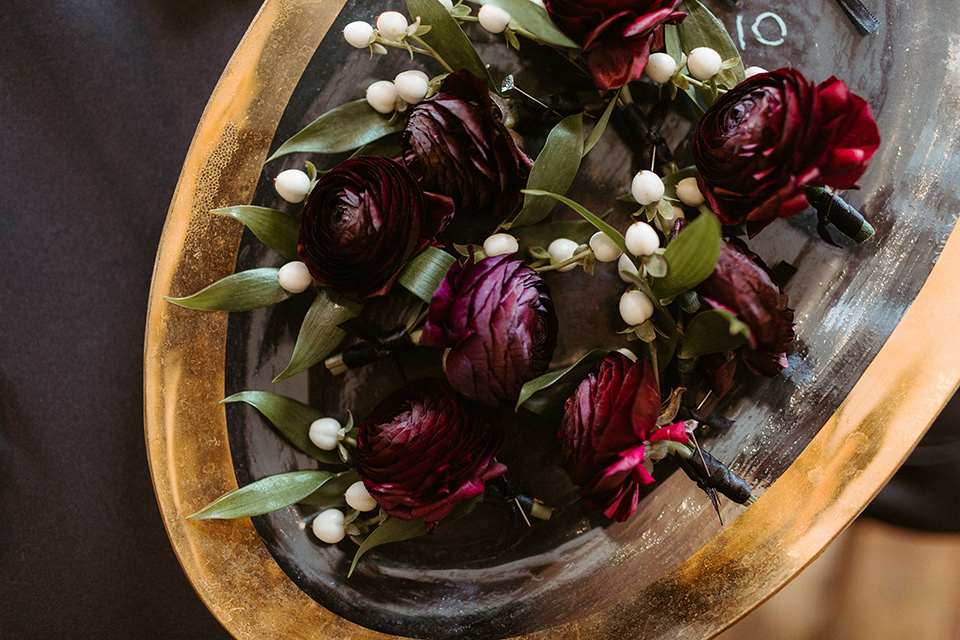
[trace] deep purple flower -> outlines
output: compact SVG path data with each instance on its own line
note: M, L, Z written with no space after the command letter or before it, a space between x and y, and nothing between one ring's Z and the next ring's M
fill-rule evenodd
M803 191L805 185L843 189L855 187L880 143L878 129L868 105L863 99L851 93L845 83L833 77L816 86L794 69L785 68L755 76L741 83L716 102L699 121L694 133L693 147L699 187L709 204L724 224L736 224L746 220L752 236L777 217L788 217L801 212L810 205Z
M659 390L653 367L644 357L633 363L619 352L612 352L595 367L567 401L559 433L563 466L580 491L588 507L623 522L636 511L641 486L652 484L655 480L644 465L647 442L669 440L682 443L688 442L684 424L680 423L660 428L656 426L660 404Z
M472 257L463 265L454 264L432 298L420 344L449 348L445 361L447 377L454 388L461 393L489 405L516 400L524 383L545 372L552 357L557 337L557 318L547 286L540 276L524 263L510 255L502 255L475 262Z
M407 261L433 241L453 212L453 205L449 198L424 192L414 176L400 163L385 158L362 156L344 161L321 178L312 190L301 216L299 235L299 254L315 280L334 289L350 300L361 301L386 293Z
M716 269L713 274L696 287L696 291L711 307L729 310L750 327L749 343L737 351L739 358L754 372L770 377L775 376L787 366L787 352L794 337L793 312L788 306L787 297L774 282L765 264L741 243L736 241L724 241ZM731 386L737 360L729 354L707 358L703 364L716 394L722 396Z
M452 232L458 241L470 242L473 230L487 234L520 204L532 161L515 143L510 133L501 122L490 97L485 81L465 70L450 75L444 81L438 94L420 103L412 109L402 139L404 162L420 180L425 190L451 197L457 207Z
M433 379L411 382L381 402L359 427L357 451L357 470L366 488L388 514L404 520L424 519L431 531L459 502L483 495L485 482L504 473L507 467L495 460L503 440L503 428L498 416L457 395L445 380Z
M656 39L662 44L662 24L679 24L687 14L676 10L681 0L545 0L546 9L561 30L583 47L590 72L597 87L605 91L619 88L641 77Z

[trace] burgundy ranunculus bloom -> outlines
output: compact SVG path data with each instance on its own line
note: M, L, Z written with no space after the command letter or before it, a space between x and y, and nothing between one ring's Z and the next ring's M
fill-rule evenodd
M679 24L687 14L675 10L682 0L545 0L546 9L561 30L583 47L590 72L597 87L602 90L613 90L641 77L656 39L662 43L662 24Z
M426 190L449 196L454 200L457 212L453 225L456 239L466 242L473 240L469 232L475 229L487 234L520 204L532 161L515 143L509 132L498 118L485 81L464 69L447 77L442 84L440 93L420 103L411 111L406 128L402 136L403 160Z
M660 404L660 397L653 365L643 357L634 362L618 352L612 352L596 366L568 400L559 431L562 464L580 491L588 507L622 523L636 511L640 486L652 484L654 480L644 463L647 442L670 440L682 443L688 442L684 424L680 423L660 428L656 426Z
M522 261L509 255L502 255L475 262L472 257L463 265L454 264L432 298L420 345L450 347L445 360L446 376L456 390L485 404L495 405L500 401L516 400L524 383L546 371L556 345L558 322L548 288L542 278Z
M388 514L404 520L424 519L430 531L460 502L484 494L484 482L505 473L506 466L494 460L503 442L503 427L497 415L457 395L445 380L431 379L410 383L381 402L359 427L357 451L357 470L368 491Z
M385 158L360 156L343 162L321 178L312 191L302 213L299 232L299 254L315 280L332 288L350 300L361 301L387 293L399 273L408 260L433 241L453 212L453 205L449 198L424 192L414 176L400 163Z
M787 297L774 282L762 261L738 241L724 241L715 272L695 288L697 293L712 306L730 311L750 327L751 335L748 344L738 350L739 357L753 372L770 377L775 376L787 366L787 351L794 337L793 312L787 305ZM737 361L729 356L706 358L707 373L716 394L721 396L729 390Z
M833 77L816 86L794 69L785 68L755 76L739 84L716 102L699 121L694 133L693 148L699 186L709 204L724 224L736 224L746 220L751 236L778 217L787 217L802 212L809 204L803 190L805 185L843 189L854 188L880 143L879 133L870 109L863 99L851 93L845 83Z

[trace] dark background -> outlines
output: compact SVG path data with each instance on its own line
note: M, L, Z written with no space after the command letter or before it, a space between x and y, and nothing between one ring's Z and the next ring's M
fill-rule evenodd
M190 587L170 547L155 502L147 464L142 423L142 350L148 290L160 233L186 151L205 104L229 58L258 9L261 0L30 0L0 0L0 363L0 638L229 638ZM960 530L954 496L960 486L960 406L955 403L898 477L871 507L870 514L907 526L939 530Z

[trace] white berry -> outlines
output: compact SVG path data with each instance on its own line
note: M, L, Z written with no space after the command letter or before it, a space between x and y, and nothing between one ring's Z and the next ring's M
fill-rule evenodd
M286 201L292 203L299 203L303 201L310 189L311 183L309 176L303 171L295 169L290 169L282 172L275 178L274 183L277 193Z
M689 177L681 180L677 183L676 190L677 197L685 204L693 207L697 207L703 204L705 200L699 189L697 181L695 177Z
M699 47L691 50L687 63L687 68L694 77L702 81L706 81L710 79L719 72L722 64L722 60L720 54L714 49L707 47Z
M298 260L284 265L279 269L278 278L279 285L288 292L296 294L304 291L309 287L312 282L312 278L306 265Z
M650 54L645 71L648 76L655 82L663 84L669 82L676 70L676 62L672 56L666 53L660 52Z
M625 323L631 326L636 326L641 324L648 320L653 314L654 310L653 304L646 294L637 290L629 290L622 295L619 304L620 314Z
M652 171L645 170L638 173L633 179L631 189L632 194L638 203L644 206L651 204L660 200L664 194L665 188L661 178Z
M603 232L598 231L590 238L589 245L593 251L597 262L611 262L619 258L622 253L621 249Z
M627 230L625 236L625 240L628 251L636 256L646 256L651 255L660 247L660 240L654 228L646 222L639 221L632 224Z
M548 252L552 260L556 263L564 262L572 258L579 246L575 241L565 238L558 238L551 242L548 248ZM575 268L577 264L571 264L559 269L559 271L564 272L569 271Z
M408 70L397 75L394 82L397 92L401 99L410 104L416 104L423 100L429 91L429 77L423 71L417 70Z
M369 511L374 509L379 505L367 490L362 481L357 481L348 488L344 494L346 502L349 506L358 511L363 512Z
M367 88L366 95L366 99L372 108L380 113L387 114L391 113L396 107L396 102L398 94L396 86L391 81L379 81L373 83Z
M491 257L500 255L516 253L519 249L519 244L517 238L505 233L492 234L483 242L483 250L487 257Z
M627 254L622 254L618 262L618 272L623 281L629 283L633 283L633 279L624 273L625 272L629 274L637 275L638 271L633 262Z
M309 438L319 449L327 451L332 451L336 449L339 441L338 437L341 426L339 422L333 418L320 418L312 423L309 429Z
M394 11L389 11L381 14L377 20L377 29L381 35L387 40L398 41L400 36L404 35L409 26L406 17L401 13Z
M345 40L352 46L359 49L365 48L371 44L374 39L373 34L374 30L373 26L366 22L362 21L354 21L345 26L343 33Z
M745 70L745 74L746 78L749 78L767 72L767 70L761 67L757 66L750 66Z
M315 536L325 543L334 544L340 542L345 536L345 517L342 511L335 509L329 509L322 512L315 517L312 524L312 529Z
M511 20L511 15L503 9L497 6L488 4L481 7L477 15L480 25L489 32L497 34L503 32Z

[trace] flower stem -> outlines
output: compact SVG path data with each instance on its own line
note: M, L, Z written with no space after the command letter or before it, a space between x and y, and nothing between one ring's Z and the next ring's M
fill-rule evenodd
M713 90L710 84L703 82L685 74L680 74L684 79L692 85L703 90L712 92ZM729 90L718 86L716 89L718 95L724 95Z
M420 37L415 35L410 35L407 39L412 40L421 46L426 53L431 56L446 69L448 73L454 73L454 69L442 58L438 52L434 49Z
M405 50L406 51L411 51L422 55L426 55L434 57L432 53L426 49L423 49L406 44L386 39L382 37L377 37L375 43L381 45Z
M537 273L558 270L572 264L576 264L593 253L592 249L587 249L576 254L567 260L554 264L552 264L534 269Z

